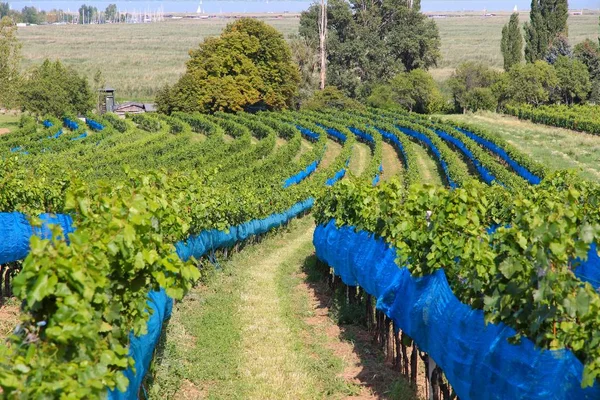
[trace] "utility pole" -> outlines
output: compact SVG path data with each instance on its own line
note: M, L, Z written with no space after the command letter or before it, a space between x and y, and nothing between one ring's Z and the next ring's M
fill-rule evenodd
M327 26L327 6L325 0L321 0L321 4L319 24L320 51L321 68L320 69L320 88L322 91L325 87L326 73L326 48Z

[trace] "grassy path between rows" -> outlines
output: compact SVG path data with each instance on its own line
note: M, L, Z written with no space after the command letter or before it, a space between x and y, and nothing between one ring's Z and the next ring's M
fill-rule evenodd
M356 176L360 176L364 172L368 165L371 157L371 151L369 147L365 144L360 142L356 142L353 149L348 168L351 173Z
M414 399L406 385L398 385L399 374L389 368L372 344L370 335L356 327L347 330L338 326L329 316L328 300L308 277L315 274L315 260L312 239L314 223L310 216L293 222L284 230L270 236L257 245L248 246L221 264L221 268L209 274L205 283L193 289L184 300L176 305L156 355L150 378L145 381L150 399L364 399Z
M425 183L437 185L442 185L442 181L440 176L438 172L437 165L434 159L429 155L424 147L416 143L412 142L409 144L413 146L413 150L417 160L417 165L421 179L421 183Z
M402 163L396 150L393 146L383 141L382 146L383 172L382 176L382 180L386 180L394 176L400 178L403 168Z
M342 146L338 143L330 139L328 139L325 152L323 157L319 165L319 169L326 169L336 158L341 152Z
M511 116L489 112L482 112L476 114L456 115L444 116L444 118L457 121L467 122L499 136L523 152L552 169L567 169L572 168L581 170L581 174L584 178L595 181L600 181L600 137L590 134L523 121Z

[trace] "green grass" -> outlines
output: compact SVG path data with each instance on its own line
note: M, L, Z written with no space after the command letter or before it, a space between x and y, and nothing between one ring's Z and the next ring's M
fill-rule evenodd
M456 13L448 13L450 17L435 20L438 26L442 42L441 52L442 58L437 67L431 71L435 78L439 81L445 80L460 63L467 61L479 61L499 69L503 69L503 60L500 49L502 27L509 21L510 13L498 13L496 17L484 17L480 15L471 14L466 16L460 16ZM577 16L570 15L568 19L569 33L569 40L572 46L588 38L595 40L598 36L598 12L588 12L587 15ZM529 12L520 12L520 25L529 20Z
M7 129L10 131L12 131L18 128L18 124L19 118L18 116L4 114L0 114L0 129Z
M419 144L412 142L410 145L412 146L417 160L417 166L421 179L420 183L425 183L440 186L442 185L442 181L435 161L427 152L425 148Z
M205 37L218 35L230 20L221 19L199 20L182 19L150 24L131 24L99 25L34 26L19 28L18 35L23 44L24 68L40 63L46 58L60 58L91 79L98 68L103 73L107 83L116 89L117 98L121 100L152 100L157 90L166 84L173 84L184 71L189 50L196 47ZM502 26L508 22L510 12L487 18L472 14L458 17L458 13L448 13L452 17L436 20L442 40L441 52L442 57L437 68L431 71L439 81L446 79L457 65L466 60L481 61L498 68L502 67L500 44ZM587 38L598 37L598 13L588 15L569 17L569 31L571 44L575 44ZM298 31L299 19L291 14L284 19L268 18L263 19L287 36ZM521 23L529 18L529 13L521 13Z
M173 84L185 70L185 63L188 58L188 51L196 47L206 37L218 35L231 20L222 19L196 20L182 19L149 24L66 25L32 26L19 28L18 35L23 44L23 58L25 68L41 63L47 57L54 59L59 58L90 78L90 82L96 70L100 70L103 74L107 84L115 88L117 98L121 100L152 100L157 90L166 84ZM279 30L285 35L297 31L298 18L277 19L273 18L264 20Z
M192 290L183 301L177 304L157 352L151 374L148 391L151 399L176 398L250 399L283 398L312 399L323 398L339 398L352 393L351 387L338 376L345 363L324 347L322 339L308 331L310 327L301 321L310 312L306 293L295 289L298 283L296 272L300 271L304 261L313 251L311 242L313 225L312 217L291 222L290 227L266 239L259 245L249 246L221 265L222 269L211 274L205 284Z
M592 135L574 131L537 124L526 121L521 121L514 117L488 112L474 114L443 116L445 118L469 123L487 130L492 133L496 134L516 147L551 169L575 169L580 171L582 177L594 181L600 181L600 136Z

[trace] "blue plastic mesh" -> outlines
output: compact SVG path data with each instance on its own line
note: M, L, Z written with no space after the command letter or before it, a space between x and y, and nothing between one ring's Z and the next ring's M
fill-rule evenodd
M63 121L66 127L74 131L79 129L79 126L77 122L73 121L68 118L64 118Z
M153 355L153 351L157 344L160 338L164 321L170 317L172 310L173 300L165 294L164 288L159 291L153 291L149 293L147 305L153 310L147 324L147 334L137 337L130 333L129 356L133 358L135 362L135 373L129 368L123 373L129 379L129 386L125 392L121 392L116 389L108 392L108 399L113 400L133 400L138 399L138 392L143 379L149 368Z
M44 127L49 128L53 126L53 123L52 122L48 120L44 120L43 123Z
M324 128L328 135L331 136L336 139L343 143L347 140L347 136L343 134L335 129L326 127L325 126L321 124L317 124L319 127Z
M321 160L317 160L309 165L303 170L287 179L286 180L283 185L283 188L288 188L288 187L299 183L305 179L313 173L317 168Z
M383 138L392 143L397 150L401 153L403 159L403 163L405 167L407 166L406 157L405 151L403 146L399 139L393 134L381 129L375 127L376 130L381 134Z
M69 139L73 141L74 141L83 139L87 137L88 136L87 132L85 132L83 133L78 136L74 138Z
M312 141L316 141L319 139L319 135L316 133L310 130L299 125L296 125L296 127L301 133L303 135L308 139Z
M436 134L445 140L451 143L459 149L473 164L480 175L482 180L488 184L490 184L497 179L495 177L487 168L486 169L465 145L462 141L452 136L445 132L439 130L435 130Z
M349 130L357 136L367 142L374 143L375 143L375 141L373 137L369 134L362 131L354 127L348 127Z
M519 164L510 157L506 151L494 143L482 138L475 134L464 129L458 127L454 129L456 129L464 134L476 142L494 153L506 162L516 173L527 181L531 184L539 184L541 181L541 179L533 174L528 170L524 167Z
M483 312L460 302L452 293L442 268L432 275L420 278L413 278L407 269L395 265L396 251L383 241L364 231L356 232L354 228L348 226L337 228L333 220L316 228L313 240L318 258L330 265L346 285L359 286L377 299L377 307L395 322L396 326L415 340L420 349L428 353L441 368L461 400L478 399L486 400L523 399L600 399L600 389L597 384L591 388L582 389L580 385L583 369L581 362L568 350L553 351L537 349L529 339L523 339L519 345L509 344L508 339L516 334L513 329L503 324L485 324Z
M90 119L86 119L86 124L93 130L98 131L102 131L104 128L105 127L101 124L95 121Z
M0 213L0 236L3 240L0 240L0 264L16 261L25 258L29 252L29 242L33 231L25 215L21 213L14 212L12 213Z
M52 236L49 227L50 224L60 225L68 243L68 234L73 232L72 220L69 215L59 214L43 214L39 216L42 222L42 227L32 227L24 214L16 212L12 213L0 213L0 236L2 239L0 242L0 264L16 261L25 258L29 252L30 248L29 244L31 236L35 234L43 239L50 239Z
M456 189L457 185L450 176L447 165L441 154L439 150L428 137L423 134L407 128L397 126L398 129L405 134L418 140L425 144L431 150L438 160L441 166L447 181L450 188Z
M583 281L588 282L594 287L598 290L600 290L600 258L598 254L597 247L596 243L592 243L586 260L582 261L577 259L580 263L573 271L577 277Z

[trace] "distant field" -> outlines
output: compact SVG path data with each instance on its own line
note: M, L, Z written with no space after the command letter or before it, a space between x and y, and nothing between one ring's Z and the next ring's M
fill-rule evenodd
M159 88L168 83L173 83L184 70L184 63L188 57L188 50L197 46L205 37L218 35L229 20L188 20L182 19L153 24L39 26L19 28L19 36L22 41L26 68L47 58L59 58L91 77L96 69L101 69L109 85L117 88L117 95L120 100L150 100ZM459 63L468 60L479 60L499 68L503 65L500 50L501 29L510 16L506 14L487 18L475 15L436 19L442 39L442 59L438 68L432 71L437 80L445 80ZM569 16L569 30L572 43L576 43L588 37L593 38L598 37L598 15ZM286 35L297 32L299 19L291 16L284 19L264 19ZM522 22L528 19L528 13L521 13Z
M436 19L442 41L442 59L437 68L431 71L437 80L443 80L450 76L455 67L465 61L480 61L498 68L503 68L503 60L500 49L502 27L507 23L510 17L510 12L492 17L486 17L474 15ZM572 46L588 38L595 40L599 35L598 22L598 13L590 13L589 15L575 16L570 15L568 20L569 28L569 38ZM529 13L520 13L521 24L529 19Z
M60 59L73 66L91 78L97 69L101 70L108 84L115 88L117 96L120 100L147 100L153 98L156 90L168 83L174 83L185 70L184 64L188 57L188 51L196 47L205 37L218 35L230 20L172 20L161 23L143 24L32 26L19 29L19 36L23 43L23 51L26 67L41 62L47 57ZM264 20L286 35L297 31L298 18L292 20L284 19Z

